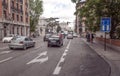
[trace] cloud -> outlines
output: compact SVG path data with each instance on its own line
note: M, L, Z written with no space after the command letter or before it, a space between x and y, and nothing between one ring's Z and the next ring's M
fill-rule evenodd
M47 17L59 17L61 21L73 21L75 18L74 14L75 10L75 4L72 3L71 0L43 0L44 11L42 16Z

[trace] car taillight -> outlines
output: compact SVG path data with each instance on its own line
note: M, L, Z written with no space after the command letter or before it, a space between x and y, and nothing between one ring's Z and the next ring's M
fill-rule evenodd
M23 41L20 41L22 42L18 42L21 44L23 44Z

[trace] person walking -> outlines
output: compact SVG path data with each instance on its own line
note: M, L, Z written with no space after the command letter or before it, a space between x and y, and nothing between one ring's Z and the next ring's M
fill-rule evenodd
M86 36L87 42L90 42L90 33L88 32L87 31Z

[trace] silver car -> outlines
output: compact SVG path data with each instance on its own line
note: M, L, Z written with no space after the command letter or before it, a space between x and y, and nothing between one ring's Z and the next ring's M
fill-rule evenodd
M72 34L68 34L67 37L67 39L73 39L73 35Z
M12 39L11 43L9 44L9 48L12 49L21 48L25 50L26 49L29 47L34 47L35 45L35 40L34 42L31 38L24 36L20 36L22 37L17 37Z

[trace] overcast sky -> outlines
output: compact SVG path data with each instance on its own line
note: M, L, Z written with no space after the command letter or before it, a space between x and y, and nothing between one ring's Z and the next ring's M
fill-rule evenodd
M73 22L75 19L74 13L75 11L75 4L72 3L71 0L43 0L43 3L44 11L42 16L45 17L49 18L50 17L59 17L60 19L58 20L62 21L66 21L64 22L68 21Z

